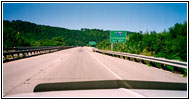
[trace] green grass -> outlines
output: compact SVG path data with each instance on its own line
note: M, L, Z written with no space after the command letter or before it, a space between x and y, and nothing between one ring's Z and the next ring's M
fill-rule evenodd
M184 72L183 77L186 77L187 75L187 69L184 69Z

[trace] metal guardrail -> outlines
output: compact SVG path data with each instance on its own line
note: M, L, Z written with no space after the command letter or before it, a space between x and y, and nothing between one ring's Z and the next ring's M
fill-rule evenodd
M74 48L71 46L66 46L62 47L60 46L58 47L18 47L8 48L4 48L5 52L3 52L3 57L4 57L3 61L6 62L4 61L9 61L21 58L33 56L43 54L57 51L65 49Z
M54 46L46 46L42 47L13 47L3 48L4 51L8 51L12 50L17 51L30 50L32 50L35 49L33 50L38 49L44 49L57 48L63 48L62 46L52 47ZM64 48L66 47L72 47L70 46L64 46Z
M138 59L149 61L162 64L166 65L170 65L175 67L187 69L187 62L183 62L176 60L169 60L164 58L160 58L149 56L140 55L127 53L117 52L110 51L100 50L96 48L93 48L93 51L97 52L111 55L115 55L120 56L133 58Z

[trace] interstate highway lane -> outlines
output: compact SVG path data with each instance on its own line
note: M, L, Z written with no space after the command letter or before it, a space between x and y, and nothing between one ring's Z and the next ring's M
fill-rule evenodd
M173 82L187 83L187 78L181 75L160 69L152 67L139 63L109 56L93 52L91 47L76 47L70 49L62 50L57 52L31 57L24 59L17 60L5 63L3 63L3 94L4 96L22 93L31 93L36 85L42 83L66 82L90 81L105 80L129 80L150 81Z

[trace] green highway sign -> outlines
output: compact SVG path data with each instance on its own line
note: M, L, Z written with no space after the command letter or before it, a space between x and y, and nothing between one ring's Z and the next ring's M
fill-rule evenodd
M126 31L110 31L110 42L113 43L125 43L126 41Z
M90 40L89 45L93 46L91 45L96 45L96 42L95 41L91 41Z

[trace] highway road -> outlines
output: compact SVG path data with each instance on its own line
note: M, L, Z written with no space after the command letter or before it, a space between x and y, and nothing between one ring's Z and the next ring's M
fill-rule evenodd
M152 67L139 63L122 59L109 56L93 52L91 47L76 47L70 49L62 50L57 52L36 56L27 58L13 61L5 63L3 63L3 95L6 96L15 94L26 93L32 93L36 85L43 83L48 83L71 82L76 82L104 80L134 80L143 81L164 82L168 82L187 83L187 77L182 77L182 75L174 73L160 69Z

